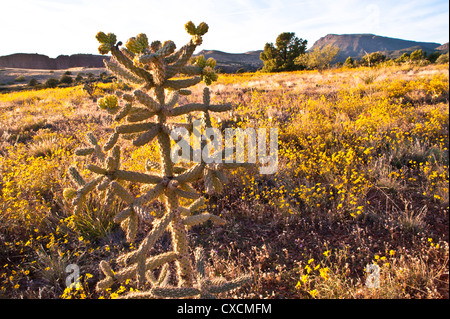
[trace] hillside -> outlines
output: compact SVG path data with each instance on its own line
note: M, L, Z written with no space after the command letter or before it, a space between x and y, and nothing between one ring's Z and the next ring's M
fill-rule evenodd
M57 70L81 67L88 68L98 68L104 67L103 61L106 56L87 54L61 55L56 58L51 58L45 55L39 54L32 54L18 53L0 57L0 67L23 69ZM248 71L255 71L264 65L259 57L261 51L252 51L244 53L230 53L214 50L202 50L197 55L203 55L207 58L213 57L217 62L217 68L221 68L225 73L233 73L241 67Z
M434 49L443 53L445 53L449 52L449 42L448 42L444 44L443 44L440 46L436 48Z
M51 58L45 55L39 54L34 54L18 53L4 56L0 56L0 67L28 69L42 69L55 70L79 67L104 67L103 60L106 57L98 55L87 54L61 55L56 58Z
M427 52L433 52L442 44L429 42L419 42L394 38L379 36L372 34L344 34L340 35L334 34L329 34L316 41L310 50L312 50L317 47L322 47L328 45L339 46L340 52L335 62L344 62L347 57L360 58L365 54L379 51L386 52L387 57L395 57L402 54L404 52L411 52L417 49L421 49Z
M224 72L229 73L234 73L237 69L242 68L248 71L255 71L264 65L259 57L262 50L251 51L244 53L227 53L222 51L214 50L201 50L197 55L203 55L207 58L212 58L217 61L216 68L222 68Z

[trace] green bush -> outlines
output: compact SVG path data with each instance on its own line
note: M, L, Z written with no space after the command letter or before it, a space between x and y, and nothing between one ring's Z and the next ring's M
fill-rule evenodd
M374 53L367 54L363 57L361 61L361 65L366 66L370 66L368 67L374 66L386 60L386 56L379 52L372 52Z
M28 86L33 87L39 84L37 80L33 78L29 80L28 85Z
M349 56L345 61L344 64L345 67L354 67L354 64L355 62L353 58Z
M448 63L449 61L449 54L448 52L445 54L443 54L438 57L436 61L436 63L441 64Z
M59 81L61 84L65 84L69 85L73 83L73 79L69 75L65 74L63 75L62 76Z
M59 80L55 78L50 78L47 80L46 81L44 85L45 88L56 88L59 83Z
M26 77L22 75L18 76L15 80L15 82L24 82L26 81Z

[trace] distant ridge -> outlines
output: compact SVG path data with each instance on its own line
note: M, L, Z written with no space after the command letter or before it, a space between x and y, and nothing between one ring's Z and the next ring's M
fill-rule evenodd
M0 67L2 67L32 69L48 69L52 70L65 69L77 67L91 67L93 68L104 67L103 61L106 57L99 55L85 54L61 55L56 58L51 58L45 55L39 54L16 53L14 54L4 56L0 56Z
M443 53L445 53L449 52L449 42L448 42L444 44L443 44L440 46L436 48L434 49Z
M449 43L442 44L430 42L420 42L387 37L370 34L329 34L316 41L309 50L327 45L333 45L339 47L340 53L334 62L344 62L349 55L353 58L359 59L367 53L380 51L389 58L395 58L406 52L410 52L420 49L427 53L436 52L445 53L449 51ZM101 55L87 54L61 55L56 58L49 58L48 56L40 54L32 54L18 53L0 57L0 67L35 69L48 69L52 70L65 69L77 67L95 68L104 67L103 60L110 58ZM262 67L263 63L260 59L260 54L262 50L251 51L243 53L231 53L215 50L203 50L194 55L203 55L207 58L212 58L216 60L216 69L221 69L226 73L234 73L239 69L243 69L246 71L255 71Z
M52 70L65 69L77 67L95 68L104 67L103 60L109 56L87 54L61 55L56 58L50 58L46 55L38 54L17 53L0 57L0 67L31 69L47 69ZM212 57L217 61L216 68L221 68L224 72L233 73L242 68L248 71L255 71L264 65L259 57L261 50L242 53L229 53L216 50L202 50L197 55L204 55L206 59Z
M224 72L229 73L233 73L242 68L247 71L255 71L263 66L263 63L260 59L260 54L263 50L251 51L244 53L229 53L221 51L215 50L203 50L195 55L203 55L206 59L211 58L216 59L216 69L221 68Z
M426 52L434 52L442 44L430 42L420 42L400 39L380 36L372 34L329 34L316 41L310 49L311 50L317 47L322 47L328 45L336 46L341 50L335 62L344 62L347 57L360 58L366 54L379 51L384 52L387 57L390 58L400 55L404 52L411 52L418 49L421 49Z

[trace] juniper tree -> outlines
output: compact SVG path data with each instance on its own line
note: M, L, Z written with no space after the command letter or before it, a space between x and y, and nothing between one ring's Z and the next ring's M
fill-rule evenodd
M263 71L268 72L290 71L303 68L299 65L295 65L294 61L297 57L305 53L306 49L307 41L297 37L294 32L285 32L278 35L274 45L273 43L265 43L264 51L260 53L260 58L264 63Z

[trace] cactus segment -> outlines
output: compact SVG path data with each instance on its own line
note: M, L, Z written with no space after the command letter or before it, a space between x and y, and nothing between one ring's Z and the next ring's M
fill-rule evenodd
M140 108L139 109L135 108L135 112L130 113L127 117L127 121L130 122L140 122L148 119L154 116L157 113L149 111L148 109Z
M160 125L156 125L146 132L142 134L136 139L133 141L133 145L136 146L141 146L146 144L150 142L157 136L161 129L161 127Z
M129 193L124 187L117 182L113 181L114 182L111 182L110 186L113 192L125 202L129 205L131 205L132 204L134 200L134 196Z
M126 124L120 125L116 127L116 132L120 134L138 133L139 132L145 131L151 129L156 126L158 126L159 125L151 122L144 122L146 123Z
M132 108L132 103L126 103L124 107L118 112L114 118L115 121L119 121L124 118L124 117L128 115Z
M108 61L104 62L107 69L108 70L113 73L116 77L122 80L130 82L137 84L143 84L144 80L130 72L122 66L114 59L113 58Z
M150 112L158 112L161 108L160 104L156 102L153 98L148 95L140 90L135 90L133 93L136 98L139 102L147 107Z
M198 76L192 78L179 80L168 80L162 85L166 88L174 89L177 90L186 88L197 84L201 82L202 78Z
M137 183L152 184L156 184L161 182L162 181L161 177L133 171L116 170L114 174L115 178L119 179L120 180L124 180Z
M92 154L94 152L94 148L90 147L88 148L81 148L75 149L74 153L76 154L74 155L80 156L84 156Z
M82 186L86 184L85 180L82 177L79 173L77 169L75 167L71 166L70 168L69 166L68 172L73 181L79 186Z

